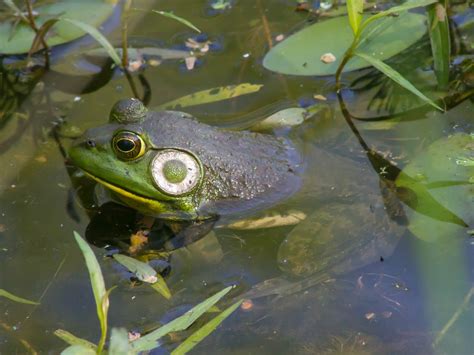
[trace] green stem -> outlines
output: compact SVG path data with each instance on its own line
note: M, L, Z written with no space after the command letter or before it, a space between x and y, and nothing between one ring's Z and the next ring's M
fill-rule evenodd
M121 20L121 24L122 46L122 67L127 69L128 65L128 20L130 9L132 4L132 0L126 0L123 6L123 10Z

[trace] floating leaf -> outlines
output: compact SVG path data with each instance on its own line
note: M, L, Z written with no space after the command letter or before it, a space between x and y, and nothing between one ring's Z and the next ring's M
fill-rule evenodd
M150 10L153 12L163 16L177 21L200 33L201 31L189 21L170 12L161 11L157 10Z
M338 17L314 24L294 34L271 49L264 58L263 65L270 70L285 74L296 75L331 75L335 74L346 50L351 46L354 36L346 17ZM377 26L377 30L372 32L358 49L375 57L380 60L385 60L401 52L419 40L426 32L426 16L418 14L404 12L397 17L388 17L380 19L366 28L369 32ZM352 58L345 67L343 71L350 71L369 67L370 64L358 58ZM330 51L336 58L335 62L326 65L320 61L320 57Z
M58 329L53 333L57 336L70 345L79 345L83 347L88 348L95 351L97 347L96 346L96 345L92 343L85 339L80 338L65 330L61 329Z
M422 93L401 75L396 71L392 68L383 62L376 58L364 53L360 52L354 53L368 62L383 73L394 81L414 94L427 103L431 105L441 111L445 111L437 105L432 100L427 97Z
M254 93L260 90L263 85L257 84L243 83L243 84L220 87L210 89L196 92L158 106L159 109L179 109L185 107L217 102L220 101L238 97L244 95Z
M423 152L414 158L404 169L396 181L397 190L403 193L405 189L411 192L411 199L414 203L410 218L409 228L413 234L423 240L432 241L444 236L451 237L463 231L468 231L468 226L474 225L474 211L472 207L472 201L474 197L473 182L469 180L474 176L474 166L457 165L457 157L462 156L474 158L474 138L467 134L458 133L452 136L441 139L433 143Z
M38 14L34 21L39 29L46 21L59 16L82 22L96 28L108 18L112 13L116 4L110 1L96 0L63 0L47 4L35 6L34 9ZM36 34L26 22L20 21L12 33L15 19L12 15L12 20L5 20L0 23L0 53L5 54L19 54L28 52ZM46 41L49 46L52 46L72 41L84 35L86 32L65 22L57 24L54 28L54 33L50 33ZM13 38L10 37L13 32Z
M108 351L109 354L114 355L126 355L133 354L131 351L131 347L128 338L128 331L124 328L112 328L111 332L110 345Z
M113 257L115 260L124 266L131 272L135 274L138 279L144 282L149 283L154 283L157 281L156 272L153 268L146 263L140 261L128 256L120 254L114 254Z
M362 20L362 16L364 4L364 0L347 0L347 11L349 19L350 24L354 34L358 32L360 24Z
M242 299L229 307L198 330L192 334L175 349L171 354L174 355L178 355L185 354L191 350L212 332L229 316L242 304Z
M169 333L186 329L223 297L234 287L230 286L228 287L202 302L181 316L163 326L131 343L134 351L143 351L150 350L158 346L158 340Z
M34 301L29 300L15 295L3 289L0 289L0 297L4 297L12 301L25 304L35 305L39 305L39 303Z

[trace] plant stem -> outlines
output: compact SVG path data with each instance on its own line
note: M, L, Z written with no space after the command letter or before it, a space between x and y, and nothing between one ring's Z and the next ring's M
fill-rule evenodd
M121 24L122 46L122 67L127 69L128 65L128 20L130 9L132 4L132 0L126 0L123 5L123 10L121 18Z

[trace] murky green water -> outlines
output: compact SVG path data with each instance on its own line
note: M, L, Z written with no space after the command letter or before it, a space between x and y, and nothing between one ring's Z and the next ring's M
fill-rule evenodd
M0 183L0 287L26 298L41 301L39 306L20 305L0 297L0 353L25 353L25 341L38 352L60 352L66 345L52 334L55 329L62 328L95 342L100 333L85 263L71 235L74 229L87 237L95 245L109 244L108 233L123 216L114 211L105 213L112 222L106 224L101 220L90 225L89 216L71 192L71 182L56 142L46 133L61 116L70 124L84 128L106 123L111 106L119 99L132 96L127 79L118 73L105 87L83 94L84 85L46 71L35 89L19 102L19 110L28 114L25 125L16 131L21 119L10 120L0 131L1 166ZM348 353L472 353L473 312L471 300L436 347L431 344L462 303L473 282L473 243L465 228L458 233L431 243L421 240L405 229L393 251L371 257L361 268L329 276L315 286L304 288L297 277L285 278L295 283L290 288L276 287L267 296L254 299L250 310L239 309L209 337L194 349L196 353L277 354ZM271 37L291 32L308 22L307 14L295 12L293 1L236 1L232 9L215 16L207 15L207 1L157 1L153 6L145 2L136 5L174 11L202 29L217 48L200 57L195 68L189 72L181 61L168 61L156 67L150 66L142 73L151 87L150 107L205 89L248 82L264 85L259 92L216 104L191 107L188 111L204 122L221 125L239 122L239 117L269 105L292 101L297 105L312 101L315 94L327 96L326 108L301 129L282 133L298 139L309 164L304 180L311 193L297 195L278 209L298 209L309 215L332 204L331 194L319 199L324 194L319 177L324 175L326 187L347 191L349 195L379 194L377 173L371 169L366 156L341 114L334 91L334 78L312 78L281 76L263 69L261 61L268 48L268 30ZM170 320L227 285L238 285L231 297L237 297L268 279L285 277L278 267L277 252L280 244L293 227L284 227L246 231L222 227L195 243L172 253L164 274L173 296L169 302L145 285L132 287L105 247L94 249L101 262L107 286L119 285L111 294L109 324L143 332ZM459 132L473 132L473 103L468 100L444 114L419 109L403 115L404 121L389 128L358 122L357 126L368 146L384 153L387 159L402 168L434 140ZM192 34L179 24L150 14L133 21L132 34L169 47L182 44ZM345 91L348 108L356 117L383 115L367 108L376 88ZM71 70L72 64L59 60L52 69ZM320 148L329 153L335 159L318 161ZM347 84L361 76L359 71L343 77ZM410 99L409 94L400 93L395 97L404 102ZM472 187L465 206L472 211ZM419 50L417 58L428 58L429 52ZM120 38L116 28L108 37ZM168 349L172 349L174 339L168 339ZM84 67L78 66L73 72L82 72ZM395 237L390 230L385 237ZM366 72L370 79L377 74Z

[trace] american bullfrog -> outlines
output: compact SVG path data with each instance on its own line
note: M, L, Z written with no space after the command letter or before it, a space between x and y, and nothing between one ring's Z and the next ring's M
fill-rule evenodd
M189 220L217 220L218 225L226 225L232 228L264 228L284 224L297 224L288 234L279 248L278 259L281 269L292 275L305 276L321 271L346 272L388 256L398 242L403 227L394 220L402 215L396 203L385 197L390 196L390 189L379 187L379 177L363 162L357 162L319 147L313 142L304 142L299 138L315 127L309 121L290 129L259 133L250 130L234 131L204 124L184 112L167 111L157 112L147 110L139 100L127 99L118 102L111 111L109 123L89 130L69 150L71 161L89 176L112 192L114 199L143 213L160 219L176 221ZM260 218L265 211L264 222Z

